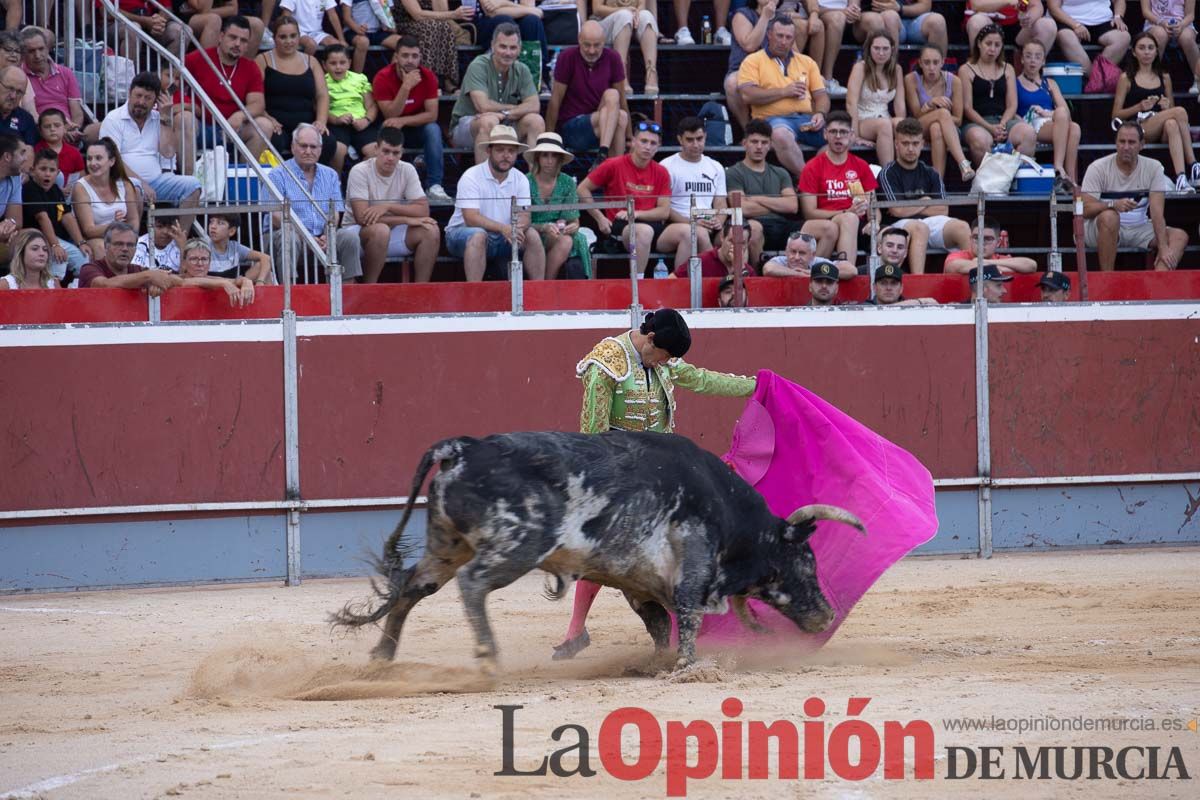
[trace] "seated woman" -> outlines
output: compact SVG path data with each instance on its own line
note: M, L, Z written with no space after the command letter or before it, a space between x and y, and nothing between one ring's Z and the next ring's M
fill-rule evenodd
M1118 82L1113 103L1113 117L1120 120L1135 119L1140 121L1146 142L1160 142L1166 139L1173 168L1176 174L1176 190L1182 192L1195 192L1193 185L1200 183L1200 165L1197 161L1191 135L1189 119L1186 110L1173 102L1173 90L1170 75L1163 69L1159 49L1154 37L1149 31L1143 31L1135 37L1132 49L1124 64L1124 71Z
M202 239L191 239L184 245L180 268L180 276L183 285L224 291L228 297L230 305L234 307L242 307L253 303L255 296L255 283L246 277L240 276L233 279L209 275L211 252L209 244Z
M298 20L288 15L278 17L274 25L275 49L257 56L256 61L264 76L265 111L272 123L271 138L272 146L285 157L290 154L292 133L300 123L312 123L322 135L322 149L320 162L331 166L340 173L347 152L346 147L328 134L329 97L323 69L319 60L299 50L300 30Z
M107 136L89 145L85 151L85 176L75 183L71 196L71 202L81 231L91 249L94 259L98 261L105 257L104 235L109 225L115 222L126 222L137 232L140 226L139 195L128 176L115 143Z
M421 52L421 64L433 72L438 78L444 92L451 93L457 91L460 79L456 44L460 29L456 22L472 22L475 13L471 7L462 5L450 11L447 0L400 0L394 6L397 32L402 35L411 35L417 38Z
M878 29L867 37L864 47L864 59L853 65L847 85L846 110L850 114L855 135L861 140L875 143L879 165L885 165L894 161L894 124L906 116L902 71L898 65L898 51L896 43L891 34ZM889 104L894 108L894 113L889 113Z
M939 174L945 176L947 151L952 155L964 181L972 180L975 173L963 152L959 132L962 125L963 103L962 81L956 75L944 69L944 55L938 48L928 45L921 50L917 69L905 76L905 95L907 108L921 123L930 144L932 165Z
M1072 121L1070 111L1055 81L1044 77L1045 51L1040 41L1030 40L1021 50L1021 73L1017 79L1018 108L1017 116L1026 120L1033 127L1037 142L1053 143L1053 161L1056 175L1070 186L1077 184L1077 162L1081 131L1079 124ZM1021 151L1031 157L1034 153L1034 143L1027 141Z
M1042 0L967 0L965 13L968 48L973 44L980 30L986 26L995 24L1001 27L1006 44L1019 47L1032 40L1040 41L1047 53L1053 47L1057 34L1057 26L1053 18L1048 15Z
M605 33L605 44L613 48L621 58L626 73L625 95L633 94L633 89L630 82L629 49L635 30L645 66L645 82L644 93L650 97L657 97L659 90L657 71L657 49L659 30L654 10L647 8L648 0L593 0L593 16L598 19Z
M981 30L974 43L968 63L960 69L959 76L964 82L964 137L973 163L978 165L986 154L996 145L1008 142L1016 149L1026 150L1036 136L1032 127L1016 116L1017 102L1015 71L1006 63L1003 53L1004 41L1000 26L991 25Z
M562 172L562 167L574 160L574 156L562 147L562 139L557 133L547 132L539 135L535 146L523 154L529 166L528 176L532 205L578 203L576 179ZM591 277L591 261L587 240L579 230L579 211L562 211L558 212L531 212L531 224L541 237L546 255L546 279L555 279L567 258L576 257L582 263L583 275L566 277Z
M1100 45L1103 49L1100 55L1113 65L1120 64L1128 51L1131 37L1128 28L1121 15L1116 13L1112 0L1047 0L1049 13L1059 25L1057 42L1066 60L1082 65L1085 75L1090 75L1094 63L1085 50L1084 44Z
M1141 9L1144 22L1144 29L1153 35L1161 53L1165 53L1168 44L1174 43L1181 49L1187 64L1195 77L1189 93L1193 95L1200 94L1200 46L1197 41L1197 32L1194 25L1195 17L1195 0L1141 0Z
M50 264L50 247L44 235L37 230L26 229L19 232L12 240L11 245L12 256L9 265L9 273L0 280L0 290L37 289L59 289L59 284L51 273Z

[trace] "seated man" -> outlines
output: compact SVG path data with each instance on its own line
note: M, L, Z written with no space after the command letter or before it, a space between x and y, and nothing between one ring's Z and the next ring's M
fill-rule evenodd
M1000 228L991 220L985 218L983 232L983 260L997 266L1001 272L1016 272L1025 273L1037 271L1037 263L1031 258L996 253ZM965 274L978 265L977 244L980 231L977 219L972 225L967 249L950 253L946 256L943 272L947 274Z
M818 252L828 256L832 251L834 260L854 260L857 253L860 229L869 207L869 193L878 188L874 174L867 162L849 152L852 132L851 118L844 110L830 113L825 126L828 148L805 165L798 184L803 215L806 221L801 230L812 235L818 240Z
M900 306L939 305L935 299L926 297L909 299L903 298L903 284L904 270L899 266L892 264L884 264L876 269L874 276L874 296L865 303L880 306Z
M340 216L345 210L339 177L331 167L318 163L323 137L311 123L301 123L292 131L292 157L269 171L268 178L290 204L293 223L303 225L317 241L323 251L327 252L327 226L331 224L335 237L335 247L344 278L347 282L356 282L362 276L360 239L356 231L338 227ZM290 257L285 261L282 212L272 212L272 239L276 270L282 283L283 270L295 270L295 260L305 246L297 231L291 231ZM333 220L325 216L332 203Z
M828 266L834 275L840 279L850 279L856 277L858 273L854 264L845 260L835 262L816 255L817 242L812 235L797 230L791 233L786 240L784 253L769 260L763 265L763 275L771 277L809 277L818 266Z
M1050 271L1043 276L1038 284L1042 302L1053 303L1059 303L1068 302L1070 298L1071 282L1070 277L1059 271Z
M892 227L882 230L876 240L876 251L880 258L881 265L891 265L902 271L909 256L909 235L906 229L898 227Z
M809 277L809 287L810 299L807 306L814 307L830 307L838 305L837 299L839 284L839 274L829 262L814 264Z
M37 143L39 136L37 121L20 104L29 83L25 73L20 67L11 66L0 69L0 133L15 136L31 148Z
M1008 289L1006 283L1013 280L1012 275L1004 274L995 264L985 263L982 269L983 280L982 295L987 302L991 303L1002 302L1006 298ZM968 274L968 281L971 288L971 296L974 295L979 278L979 268L971 268ZM967 297L967 301L971 302L971 297Z
M402 129L386 126L378 132L376 155L354 166L349 173L346 194L350 209L343 221L347 228L357 231L361 240L364 283L377 282L386 260L413 257L416 282L427 282L431 278L441 241L438 224L430 215L429 203L422 191L416 169L412 164L402 161L404 135Z
M745 155L742 161L726 169L725 176L727 191L743 191L742 208L744 216L752 221L753 238L761 241L763 250L776 251L784 249L790 233L795 225L789 217L794 217L798 210L798 200L788 172L781 167L768 163L766 159L771 149L772 130L764 120L752 120L746 125L743 143Z
M733 222L731 218L726 218L714 247L700 257L701 276L705 278L716 277L726 277L736 272L734 238L732 234ZM743 275L750 276L758 274L752 265L745 261L747 253L746 246L749 241L750 229L748 221L743 221L743 246L741 270ZM675 276L682 278L689 278L689 265L686 261L676 267Z
M795 23L789 15L779 14L770 20L767 27L766 45L746 58L739 69L737 78L740 96L749 107L752 118L765 120L772 128L772 139L779 162L794 175L799 176L805 164L799 143L818 149L826 143L820 133L831 103L819 67L810 57L794 52Z
M211 250L208 242L201 239L193 239L186 242L183 247L180 274L182 285L224 291L232 307L242 307L252 304L255 298L255 282L246 276L239 276L233 279L209 274L211 259Z
M218 111L257 158L265 148L266 142L257 131L267 133L273 129L272 120L266 115L263 76L255 62L244 57L250 38L250 24L244 16L236 15L224 18L221 27L221 37L216 47L201 51L192 51L184 58L184 65L215 105ZM222 129L216 125L198 102L189 97L185 100L182 90L175 95L175 128L182 171L189 175L194 168L197 144L206 149L223 140ZM204 55L216 66L216 70L209 66ZM246 107L246 113L240 110L237 101Z
M437 78L432 71L421 65L421 51L418 39L410 34L400 38L395 51L392 67L381 69L375 76L372 83L372 92L383 119L383 127L402 131L404 146L411 149L421 147L425 163L427 195L431 203L448 205L454 202L443 187L444 163L442 133L438 120L438 100L440 93Z
M674 252L676 269L691 257L691 237L690 210L693 195L696 209L724 211L726 204L725 170L721 164L704 154L706 135L703 121L694 115L681 118L676 130L680 151L659 162L669 172L671 183L671 207L667 226L661 238L659 248L664 252ZM697 219L696 230L697 253L703 254L713 248L712 235L721 230L726 215L722 213L712 217ZM748 238L750 263L757 263L762 251L761 233L757 241L752 233Z
M635 221L628 220L625 208L591 209L587 211L596 222L601 237L614 237L628 247L631 235L636 234L637 268L648 278L654 273L648 271L649 257L666 227L670 211L671 191L670 174L654 158L661 143L661 125L650 121L641 121L635 124L631 152L607 159L593 170L577 187L578 198L581 203L592 203L594 191L602 191L606 200L634 198Z
M1144 131L1134 119L1121 124L1116 134L1116 153L1092 162L1087 169L1082 185L1085 223L1085 244L1096 249L1101 270L1114 270L1118 247L1156 250L1155 270L1171 270L1176 268L1188 242L1187 231L1167 226L1164 217L1165 194L1171 185L1160 162L1140 155L1144 142Z
M497 125L490 128L490 137L483 142L488 160L467 169L459 179L455 210L445 230L446 248L451 255L463 260L467 281L482 281L490 263L511 261L513 246L519 249L526 278L541 280L545 274L545 252L540 235L531 228L531 216L528 210L518 213L515 237L512 222L512 199L516 198L519 206L527 208L532 204L528 178L513 167L520 151L526 147L520 142L514 129L506 125ZM507 276L509 270L505 267L502 274Z
M490 157L487 143L491 138L491 130L495 125L513 126L529 145L536 143L537 136L545 130L545 124L539 112L540 102L534 80L528 68L518 60L521 48L521 35L516 25L506 22L496 26L490 50L474 58L466 70L459 95L451 114L451 142L454 147L474 147L476 164L484 163Z
M100 136L111 138L117 146L129 177L139 189L147 202L170 204L184 209L198 206L202 186L196 178L163 171L162 159L174 159L177 149L177 139L171 127L170 99L163 93L159 75L154 72L143 72L135 76L130 85L127 102L107 113L100 127ZM193 218L190 214L181 221L184 229L190 227Z
M147 269L132 263L137 241L137 234L132 226L124 222L114 222L107 229L104 235L105 258L84 265L79 274L79 288L123 288L146 289L153 298L172 288L183 284L179 276L159 269Z
M896 123L895 136L896 160L885 166L878 177L881 194L886 201L915 200L915 205L883 208L883 223L905 229L909 235L909 263L912 274L924 274L927 248L932 247L939 250L967 249L970 230L967 222L948 216L949 206L933 201L946 199L941 175L919 159L924 142L924 134L920 121L910 117Z
M44 30L29 25L21 33L23 57L23 68L34 91L36 107L39 114L48 109L57 109L63 113L67 121L66 139L76 144L82 137L85 119L80 90L75 74L71 69L57 64L52 60Z
M561 50L555 63L553 85L546 115L546 129L560 132L567 150L575 152L598 150L600 162L611 154L620 155L624 153L629 120L628 109L623 91L626 74L620 57L615 51L604 47L605 35L601 23L589 19L580 29L577 46Z

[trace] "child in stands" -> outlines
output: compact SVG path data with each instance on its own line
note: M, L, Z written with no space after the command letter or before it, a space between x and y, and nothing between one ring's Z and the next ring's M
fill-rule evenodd
M44 148L35 153L33 166L28 183L24 187L22 201L23 227L40 230L50 247L50 271L57 279L69 281L69 275L77 275L82 266L92 259L92 253L57 181L60 175L59 157L51 148Z
M326 79L329 97L329 114L328 119L330 135L347 146L356 149L361 159L366 159L374 156L379 125L379 108L373 97L370 81L361 73L350 70L350 58L347 48L339 45L327 47L325 63Z
M239 242L232 240L240 228L240 219L238 214L219 214L209 217L208 232L211 248L210 274L220 277L233 279L243 274L242 265L250 265L244 272L245 277L259 285L266 284L271 273L271 259L264 253L253 250Z
M38 128L41 139L35 146L35 150L49 149L56 154L59 174L56 180L59 187L69 190L81 175L85 167L82 155L78 149L66 141L67 119L61 110L52 108L41 113L38 119Z

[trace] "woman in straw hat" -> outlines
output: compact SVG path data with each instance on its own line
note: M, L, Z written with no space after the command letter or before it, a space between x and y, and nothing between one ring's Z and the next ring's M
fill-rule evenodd
M562 139L557 133L548 132L539 135L535 146L523 154L529 166L528 178L533 205L576 203L578 199L575 178L563 173L561 169L575 157L562 146ZM540 234L546 254L546 279L554 279L568 258L579 258L586 277L591 277L591 259L587 240L580 230L578 210L568 211L533 212L531 216L532 225Z

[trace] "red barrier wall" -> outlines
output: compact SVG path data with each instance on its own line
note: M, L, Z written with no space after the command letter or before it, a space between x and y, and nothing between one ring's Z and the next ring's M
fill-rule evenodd
M1194 472L1200 469L1200 320L1183 319L991 325L989 329L993 476L1008 477Z
M407 495L414 468L427 447L442 437L512 430L577 429L581 390L573 366L601 338L618 330L568 330L312 337L300 339L301 485L305 498ZM965 326L905 327L895 334L882 327L702 330L694 332L692 362L711 368L746 373L769 368L808 386L839 407L916 453L938 477L972 475L976 465L972 328ZM703 397L680 391L678 431L716 452L724 452L744 400Z
M284 493L282 398L282 348L278 342L196 343L0 348L0 399L5 409L5 445L0 450L0 510L160 503L280 500Z

